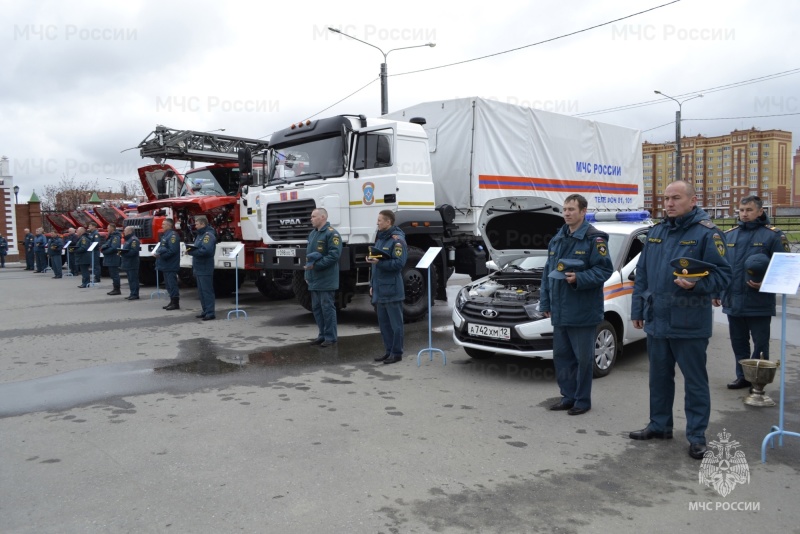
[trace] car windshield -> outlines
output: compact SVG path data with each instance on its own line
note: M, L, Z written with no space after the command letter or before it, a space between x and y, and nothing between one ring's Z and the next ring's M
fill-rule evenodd
M272 150L270 181L278 180L288 182L313 178L341 177L344 173L344 165L342 140L340 136L312 141L297 145Z
M239 169L232 167L216 167L218 168L204 169L186 174L184 183L180 196L195 195L226 196L233 196L237 194L239 186Z

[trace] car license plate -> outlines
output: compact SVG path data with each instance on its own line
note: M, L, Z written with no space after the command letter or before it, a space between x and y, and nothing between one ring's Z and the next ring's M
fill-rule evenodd
M470 323L468 326L468 331L469 335L508 340L510 339L510 327L502 327Z
M292 248L280 248L276 250L276 256L281 257L296 257L296 249Z

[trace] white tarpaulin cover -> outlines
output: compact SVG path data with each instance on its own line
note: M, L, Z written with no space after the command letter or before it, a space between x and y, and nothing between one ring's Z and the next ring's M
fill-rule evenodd
M415 117L425 117L437 206L446 202L465 212L479 208L492 198L531 195L550 199L560 205L568 194L577 193L586 196L590 208L609 209L639 209L643 207L641 134L636 130L480 98L459 99L424 103L389 114L383 118L407 121Z

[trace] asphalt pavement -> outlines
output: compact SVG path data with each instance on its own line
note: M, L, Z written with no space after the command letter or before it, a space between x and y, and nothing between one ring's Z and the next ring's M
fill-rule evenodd
M140 532L399 533L649 532L653 533L775 531L800 532L799 491L800 439L788 436L761 461L762 439L779 420L779 407L757 408L741 403L746 392L725 389L734 372L725 319L719 312L708 354L713 409L707 437L745 455L729 463L714 462L711 475L730 482L726 491L701 482L701 462L689 458L685 441L682 380L678 371L674 440L632 441L627 435L648 422L648 366L645 343L631 344L608 377L594 381L592 411L579 417L546 410L559 396L551 362L508 358L472 360L452 342L448 303L436 302L431 320L406 326L406 359L391 366L372 362L382 349L372 307L359 299L339 313L339 344L327 350L307 345L317 332L311 315L292 301L267 302L250 283L243 287L238 302L247 315L225 319L235 299L217 299L217 321L202 322L194 318L200 308L195 289L182 288L181 311L165 312L166 301L143 286L139 302L108 296L109 280L92 289L77 289L78 280L31 273L13 264L0 272L0 529L4 533ZM798 380L799 304L795 297L788 299L785 429L800 432ZM780 320L773 326L772 359L780 358ZM444 350L446 358L424 354L417 367L417 351L430 346ZM765 389L777 401L780 395L777 380ZM453 296L464 279L453 279L449 290ZM735 462L738 479L727 476Z

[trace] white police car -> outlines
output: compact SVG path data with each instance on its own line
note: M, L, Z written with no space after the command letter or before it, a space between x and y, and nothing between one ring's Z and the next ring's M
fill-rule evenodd
M499 270L464 287L459 293L453 308L454 339L472 358L486 358L498 354L547 359L552 359L553 333L551 322L538 311L540 289L549 241L564 224L560 206L549 200L535 197L509 197L492 200L485 205L479 221L480 228L493 262ZM604 286L605 300L604 320L596 330L594 377L602 377L610 372L622 350L622 346L645 337L644 331L633 328L630 318L631 298L634 282L629 278L634 270L647 233L653 224L647 211L589 213L587 218L595 227L609 235L609 251L615 271Z

